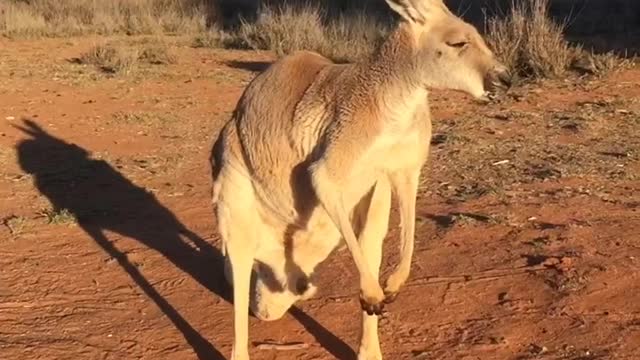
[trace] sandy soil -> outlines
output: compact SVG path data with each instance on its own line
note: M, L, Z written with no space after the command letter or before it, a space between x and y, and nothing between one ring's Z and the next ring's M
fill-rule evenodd
M232 306L221 276L219 240L209 199L210 176L207 160L210 146L248 81L272 56L266 53L176 48L179 60L176 65L144 66L127 75L110 76L90 67L69 62L101 38L63 40L0 40L0 327L0 359L222 359L230 356L232 336ZM552 81L520 87L496 105L481 105L458 93L433 92L434 133L432 153L419 196L417 247L410 281L383 319L380 330L383 353L389 359L640 359L640 69L633 68L604 77ZM346 251L334 253L319 269L319 295L298 305L280 321L265 323L251 318L251 341L304 342L308 349L287 351L251 349L252 359L352 359L357 345L359 309L355 269ZM384 277L397 259L398 231L394 225L385 244Z

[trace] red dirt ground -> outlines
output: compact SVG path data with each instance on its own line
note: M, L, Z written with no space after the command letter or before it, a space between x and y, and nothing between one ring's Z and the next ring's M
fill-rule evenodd
M271 54L176 47L178 64L141 68L129 75L107 76L92 68L68 62L101 39L3 41L0 45L0 218L0 359L222 359L230 356L232 337L232 306L221 276L219 240L210 203L209 148L253 73L272 58ZM432 92L435 133L432 152L419 200L417 246L410 280L381 322L380 336L385 359L640 359L640 68L631 68L607 77L552 81L520 87L498 104L481 105L458 93ZM315 298L299 304L280 321L265 323L250 319L251 341L305 342L308 349L288 351L250 349L252 359L351 359L357 346L359 307L354 266L346 251L334 253L318 270L320 292ZM395 265L398 232L394 225L385 244L384 276Z

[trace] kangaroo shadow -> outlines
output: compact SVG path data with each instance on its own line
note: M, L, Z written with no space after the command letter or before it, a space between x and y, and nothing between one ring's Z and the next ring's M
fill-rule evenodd
M49 199L55 211L66 209L76 217L79 225L95 242L121 266L144 292L163 312L181 332L185 339L193 348L200 359L224 359L223 355L194 329L164 297L155 290L153 286L128 259L126 254L119 250L105 235L105 231L111 231L136 240L148 247L161 253L176 266L191 276L206 288L229 301L222 274L223 258L220 251L187 229L169 210L159 203L153 194L134 184L103 160L90 159L86 150L49 134L32 121L26 119L23 126L17 127L32 137L18 144L17 149L19 163L23 171L33 175L37 189Z
M219 250L188 229L147 190L134 184L104 160L91 159L86 149L52 136L31 120L24 120L24 126L15 126L30 137L17 144L18 161L23 171L32 175L38 190L49 199L56 212L65 209L77 218L79 226L110 256L127 272L132 279L172 322L201 360L226 359L212 344L199 334L153 286L128 259L126 254L120 250L107 238L105 231L110 231L131 238L160 253L177 267L189 275L207 289L228 302L232 302L230 289L223 275L224 258ZM298 321L317 339L320 344L333 354L352 354L349 346L295 306L289 313Z

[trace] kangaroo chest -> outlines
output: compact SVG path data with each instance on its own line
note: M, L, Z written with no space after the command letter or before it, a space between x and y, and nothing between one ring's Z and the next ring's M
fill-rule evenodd
M431 135L431 122L427 112L419 112L407 125L401 124L390 124L383 127L383 131L374 139L369 156L370 160L369 164L373 166L379 171L389 173L405 170L412 170L421 168L427 157Z

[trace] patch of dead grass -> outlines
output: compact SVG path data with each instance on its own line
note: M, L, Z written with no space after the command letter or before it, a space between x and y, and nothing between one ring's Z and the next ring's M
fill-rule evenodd
M600 76L633 66L635 62L631 59L619 56L613 52L609 52L601 54L597 54L581 49L576 49L577 53L571 64L571 69L582 74L590 74Z
M126 74L131 72L138 64L139 52L135 49L128 49L108 44L102 44L95 46L88 51L82 54L77 60L82 64L93 65L105 72L111 73Z
M158 40L152 40L136 45L128 45L113 43L108 43L96 45L73 61L77 63L95 66L102 71L115 74L130 74L142 64L155 65L162 65L173 64L177 62L178 58L173 52L171 47L165 42Z
M137 60L154 65L162 65L173 64L177 63L178 59L176 55L173 52L169 45L164 42L152 42L142 47Z
M87 34L113 34L122 33L131 35L136 34L185 33L201 32L205 27L205 19L204 2L200 0L112 0L106 1L84 0L5 0L0 5L0 33L7 36L16 37L73 36Z
M23 216L11 215L12 216L5 217L2 221L3 225L4 225L8 228L11 235L16 236L21 234L24 230L28 222L27 218Z
M172 123L178 121L178 118L175 114L171 113L151 112L147 111L138 111L134 112L118 111L112 115L113 119L116 123L123 124L141 124L145 125L160 124Z
M300 6L266 7L260 15L256 23L242 23L238 30L225 36L221 44L226 47L231 47L274 51L277 55L282 56L298 50L308 50L315 51L338 62L351 62L363 59L369 55L389 30L389 26L373 17L356 13L349 13L333 18L327 18L325 10L315 5Z
M330 23L326 30L326 38L325 47L319 51L326 56L336 61L343 62L351 62L364 59L369 56L391 30L390 25L383 22L372 19L365 14L360 13L358 14L354 13L349 15L345 15L338 18Z
M290 7L276 8L267 8L261 13L257 23L243 23L235 34L239 44L244 44L245 48L271 50L280 56L298 50L318 50L325 46L325 31L322 21L322 16L320 8L315 6L306 6L299 8Z
M191 46L195 48L221 48L234 47L233 43L235 40L233 36L226 32L218 30L213 30L211 31L207 31L196 35L193 39Z
M76 217L72 212L65 208L57 210L51 209L44 209L39 212L39 215L44 218L45 218L48 224L60 225L63 224L72 224L77 223Z
M196 34L192 43L193 47L216 48L233 48L271 50L282 56L297 50L315 51L338 62L352 62L364 59L374 50L390 29L390 22L369 13L350 11L338 15L327 12L328 4L312 4L296 5L288 2L278 7L264 6L255 22L244 22L233 32L217 30L206 31L207 7L204 0L120 0L106 1L84 0L5 0L0 6L0 33L9 36L67 36L91 33L102 34L156 35L169 33ZM551 19L548 9L549 0L524 0L515 2L508 14L488 20L487 39L500 58L520 75L533 78L561 77L576 63L575 59L591 53L570 45L564 37L565 23L558 23ZM107 72L124 73L132 71L138 61L156 64L170 64L176 61L163 47L144 49L138 51L122 51L104 46L84 58L89 63L94 63ZM620 66L620 59L610 54L591 57L592 73L605 73Z
M301 6L290 5L277 7L270 6L264 7L256 22L244 22L233 32L216 31L196 36L193 42L194 47L216 47L267 50L274 51L277 55L282 56L297 50L308 50L315 51L337 62L352 62L365 59L371 53L390 31L390 24L369 14L350 12L337 16L328 17L324 7L306 4ZM529 78L557 78L565 75L568 70L579 70L572 66L577 58L587 55L592 59L593 67L591 73L602 74L618 67L622 60L613 54L595 55L578 47L571 46L564 36L566 23L558 23L551 18L548 10L549 0L524 0L514 3L509 13L504 16L488 19L487 40L503 62L521 76Z

